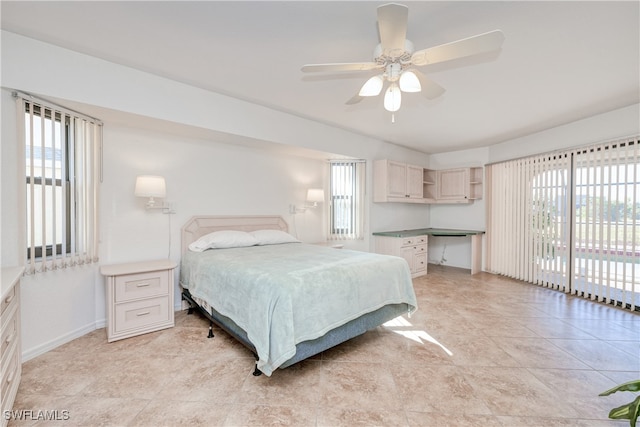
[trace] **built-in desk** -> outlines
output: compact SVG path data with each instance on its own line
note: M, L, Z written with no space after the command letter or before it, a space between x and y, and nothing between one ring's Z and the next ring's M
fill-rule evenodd
M424 228L420 229L402 230L396 231L374 232L373 235L378 236L402 238L427 235L428 236L453 237L471 237L471 274L475 274L481 271L482 267L482 235L486 232L479 230L445 229L438 228Z

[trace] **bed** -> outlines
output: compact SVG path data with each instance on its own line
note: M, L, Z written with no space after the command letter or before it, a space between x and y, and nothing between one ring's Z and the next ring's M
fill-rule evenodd
M289 234L286 222L278 216L198 216L190 219L182 228L182 254L180 276L182 298L205 315L211 322L229 333L252 351L257 360L254 375L263 373L269 376L277 369L287 367L361 334L403 314L410 314L418 308L407 263L403 258L302 243Z

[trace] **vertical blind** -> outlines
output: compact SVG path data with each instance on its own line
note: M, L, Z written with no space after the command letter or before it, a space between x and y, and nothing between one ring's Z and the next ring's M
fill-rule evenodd
M488 206L490 210L487 216L488 262L489 271L506 275L514 278L563 290L568 291L568 273L566 264L562 261L566 256L569 234L566 214L569 204L567 189L569 156L561 154L514 160L488 166Z
M640 309L640 158L638 145L640 141L636 138L604 144L573 151L573 166L575 201L575 218L572 247L574 247L573 292L598 301L616 304L633 309Z
M640 181L640 162L638 137L583 148L509 161L487 166L487 267L489 271L592 299L615 304L634 310L640 305Z
M330 187L329 240L363 239L364 227L365 162L361 160L333 160L329 162L330 168Z
M30 274L95 262L98 258L98 191L102 124L98 121L30 97L16 94L18 117L18 138L25 180L20 183L20 193L25 194L26 216L26 273Z

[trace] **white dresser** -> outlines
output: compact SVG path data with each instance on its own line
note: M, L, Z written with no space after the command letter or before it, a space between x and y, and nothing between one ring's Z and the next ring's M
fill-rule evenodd
M375 235L375 252L377 253L398 256L404 258L407 262L413 278L425 275L427 274L427 251L428 239L427 235L397 236L399 237Z
M110 342L174 326L174 284L173 271L177 265L174 261L167 260L152 261L107 265L101 267L99 272L106 277L106 285L107 337Z
M0 394L2 414L2 426L6 426L8 421L4 411L10 411L13 407L21 376L20 312L20 278L24 270L20 267L3 267L1 273L0 327L1 333L1 382Z

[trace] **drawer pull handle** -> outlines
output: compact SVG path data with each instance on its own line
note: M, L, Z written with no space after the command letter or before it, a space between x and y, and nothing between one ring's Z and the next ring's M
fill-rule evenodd
M150 311L146 311L146 312L137 313L136 316L142 316L149 315L150 313Z
M11 335L6 338L5 343L9 344L10 343L12 342L16 335L15 330Z
M8 304L13 300L14 296L14 294L13 294L11 295L10 295L6 297L4 302L7 304Z
M136 285L136 286L140 288L141 287L147 287L151 285L149 282L143 282L145 283L140 283Z
M16 371L15 369L14 369L7 378L6 381L8 384L12 382L14 378Z

